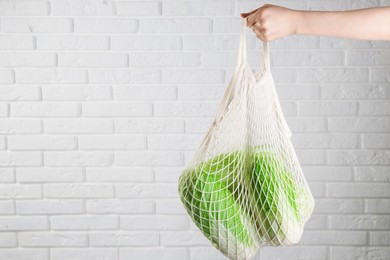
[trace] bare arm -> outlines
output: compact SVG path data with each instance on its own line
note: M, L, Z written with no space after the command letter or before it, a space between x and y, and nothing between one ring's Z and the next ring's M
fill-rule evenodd
M378 7L362 9L342 11L316 11L294 10L278 6L267 4L248 13L241 14L242 17L248 17L248 26L252 28L258 38L264 41L271 41L285 36L294 34L309 35L320 35L342 37L366 40L390 40L390 7Z

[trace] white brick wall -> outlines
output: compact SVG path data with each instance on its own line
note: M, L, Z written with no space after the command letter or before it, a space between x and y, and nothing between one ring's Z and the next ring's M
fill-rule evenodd
M225 259L209 243L190 220L178 199L177 180L185 163L190 159L213 118L235 65L241 21L239 14L265 3L252 0L147 0L0 0L0 260L7 260L208 260ZM315 211L299 244L284 248L263 248L260 258L271 260L390 260L390 41L363 41L330 37L290 36L270 43L272 71L286 119L293 133L292 140L306 177L316 199ZM388 0L275 0L267 2L297 9L324 10L341 10L390 5ZM248 29L247 46L252 67L258 69L261 43Z

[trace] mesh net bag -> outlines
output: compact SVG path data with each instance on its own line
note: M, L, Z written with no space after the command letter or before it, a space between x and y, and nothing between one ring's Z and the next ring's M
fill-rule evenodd
M247 19L244 19L241 31L237 66L226 90L215 118L194 156L180 175L178 182L178 190L181 201L192 220L213 246L230 259L249 259L257 253L259 248L266 246L286 246L296 243L300 240L304 226L314 209L314 200L302 171L290 139L291 132L283 116L270 68L268 42L263 42L263 56L259 73L253 74L247 62L245 35Z

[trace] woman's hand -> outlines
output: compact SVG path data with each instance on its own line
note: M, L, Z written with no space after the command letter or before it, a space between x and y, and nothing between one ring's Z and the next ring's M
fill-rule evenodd
M242 13L241 17L248 19L248 26L252 28L257 37L263 41L270 41L293 34L314 35L332 36L366 40L390 40L390 7L376 7L361 9L342 11L317 11L295 10L268 4L263 5L263 6L248 13Z
M256 37L263 41L270 41L287 36L293 34L297 33L298 27L301 21L303 14L300 10L294 10L283 7L267 4L263 5L263 6L248 13L242 13L241 15L242 19L247 17L248 21L247 25L253 30L256 35Z

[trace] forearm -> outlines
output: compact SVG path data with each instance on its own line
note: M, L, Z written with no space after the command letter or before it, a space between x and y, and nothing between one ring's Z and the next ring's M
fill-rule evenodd
M377 7L373 8L361 9L356 10L340 11L298 11L298 24L296 30L296 34L333 36L367 40L390 40L390 7Z

